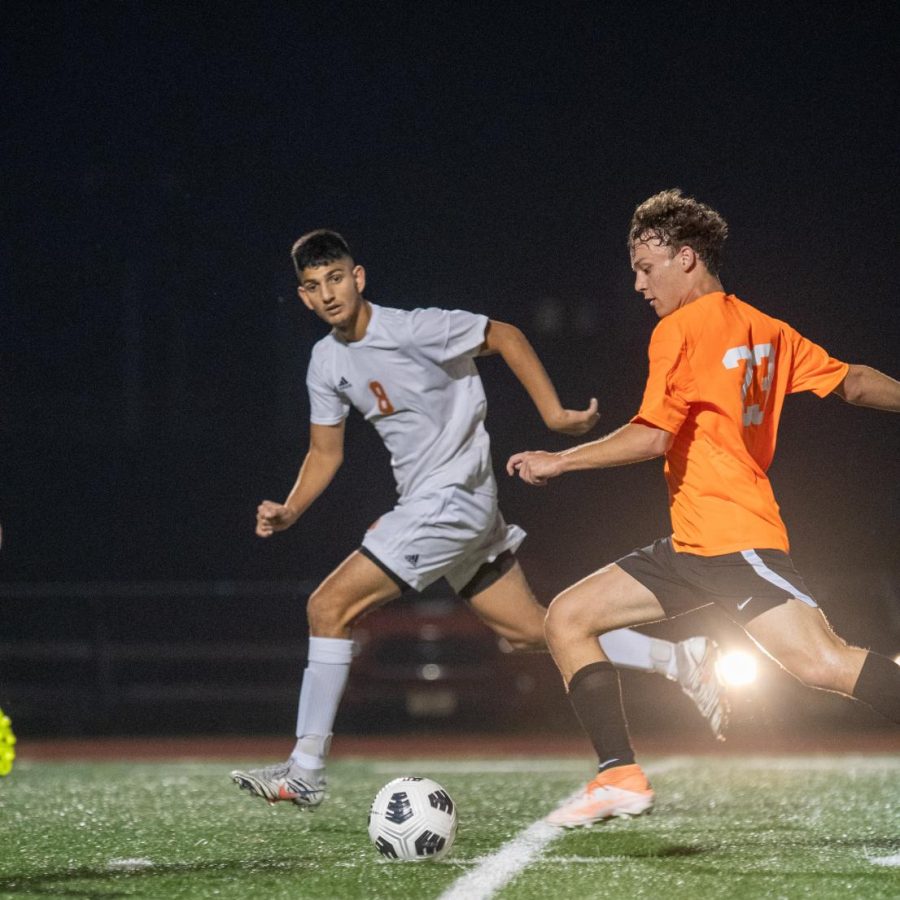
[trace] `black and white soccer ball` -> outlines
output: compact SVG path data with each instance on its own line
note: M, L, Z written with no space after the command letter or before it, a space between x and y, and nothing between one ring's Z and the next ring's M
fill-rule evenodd
M455 838L458 822L456 805L444 788L432 779L417 777L403 777L392 780L379 791L372 804L368 820L368 833L377 850L387 859L406 861L435 860L443 858L449 853Z

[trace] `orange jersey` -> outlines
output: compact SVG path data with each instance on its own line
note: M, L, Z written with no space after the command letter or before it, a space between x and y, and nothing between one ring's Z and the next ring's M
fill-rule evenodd
M659 321L649 345L649 374L640 411L632 421L657 427L675 435L665 461L674 549L708 557L753 548L789 549L788 536L766 473L775 450L779 420L786 394L810 390L823 397L840 384L850 368L782 322L769 316L733 296L718 292L702 296Z

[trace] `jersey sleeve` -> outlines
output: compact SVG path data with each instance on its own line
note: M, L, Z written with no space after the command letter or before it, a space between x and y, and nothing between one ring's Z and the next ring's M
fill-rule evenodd
M310 404L310 423L320 425L334 425L339 423L349 415L350 404L349 400L341 395L326 377L326 367L321 353L317 353L314 349L308 368L306 381Z
M677 433L688 414L690 406L689 397L693 380L686 356L683 334L663 319L657 326L652 335L648 351L649 361L649 372L640 409L631 421L638 424L646 424L673 433Z
M849 369L849 365L831 357L822 347L805 338L788 325L785 331L792 347L792 364L786 393L796 393L810 390L820 397L826 396L834 390L846 376Z
M422 355L435 363L442 364L459 358L475 356L484 343L488 320L486 316L460 310L446 310L434 308L412 310L410 317L410 334L411 342Z

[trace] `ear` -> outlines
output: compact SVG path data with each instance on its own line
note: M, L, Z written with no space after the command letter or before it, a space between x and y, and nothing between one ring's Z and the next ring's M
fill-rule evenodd
M694 250L689 246L685 245L679 249L676 255L682 271L686 272L691 272L697 265L700 261L698 256Z
M358 293L362 294L364 290L366 282L366 275L364 267L361 265L356 265L352 270L352 272Z
M313 305L308 296L307 293L302 286L298 286L297 291L299 297L304 304L308 309L313 310Z

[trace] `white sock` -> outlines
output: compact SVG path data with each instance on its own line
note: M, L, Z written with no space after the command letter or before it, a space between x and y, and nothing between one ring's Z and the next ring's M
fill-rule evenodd
M626 627L606 633L599 638L600 645L606 655L615 666L649 672L658 672L673 680L677 678L676 662L673 642L650 637Z
M309 641L308 662L303 677L299 701L296 733L298 740L290 758L303 768L312 770L323 769L330 744L332 728L348 677L354 644L351 639L311 637Z

